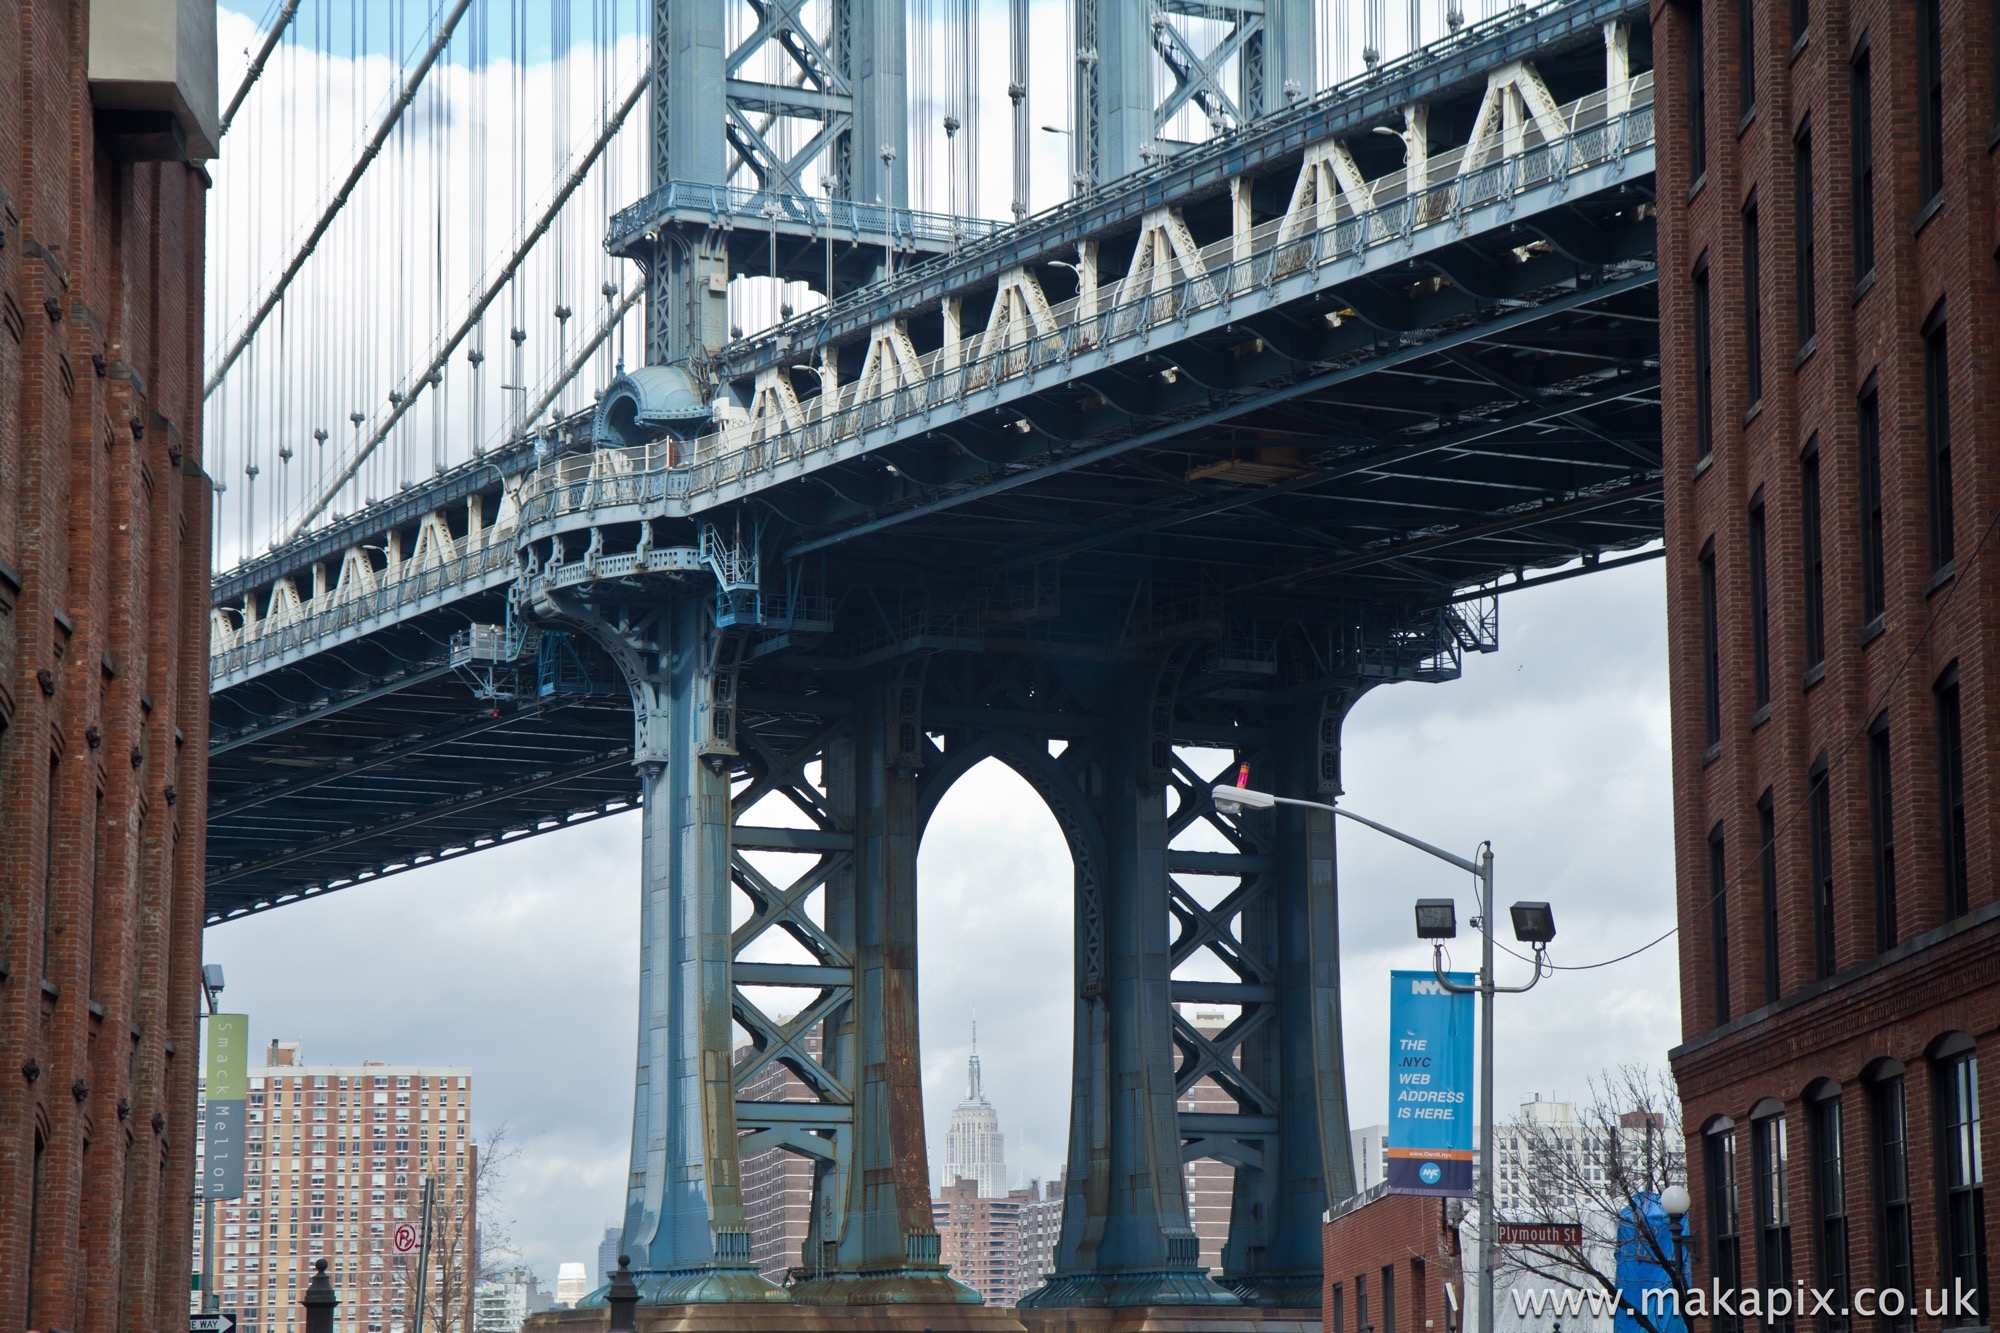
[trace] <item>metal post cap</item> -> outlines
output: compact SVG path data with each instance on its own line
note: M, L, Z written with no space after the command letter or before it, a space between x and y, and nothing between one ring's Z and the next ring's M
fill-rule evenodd
M640 1290L630 1270L629 1256L620 1254L618 1262L618 1269L611 1277L606 1295L606 1303L610 1311L608 1329L616 1333L632 1333L636 1328L636 1308L640 1300Z
M315 1274L300 1302L309 1308L318 1307L333 1307L338 1305L338 1296L327 1274L327 1260L321 1259L314 1263Z

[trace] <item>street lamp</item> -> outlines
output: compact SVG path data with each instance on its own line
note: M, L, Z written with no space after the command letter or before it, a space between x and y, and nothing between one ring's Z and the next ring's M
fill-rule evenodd
M1677 1289L1684 1290L1687 1284L1685 1247L1687 1242L1686 1217L1691 1208L1692 1199L1689 1192L1683 1185L1672 1185L1661 1191L1659 1198L1661 1208L1668 1218L1674 1253L1674 1271L1671 1278Z
M1542 976L1544 949L1555 933L1552 912L1547 902L1519 902L1510 908L1517 940L1533 946L1536 972L1525 985L1508 987L1495 983L1493 852L1490 843L1482 845L1476 861L1464 858L1385 825L1330 804L1284 797L1239 786L1218 784L1211 793L1216 810L1225 814L1287 806L1319 810L1362 824L1474 875L1479 913L1474 922L1481 932L1482 966L1474 986L1466 987L1449 980L1442 968L1443 941L1456 937L1455 904L1449 899L1421 899L1415 904L1417 937L1434 942L1434 971L1442 987L1455 993L1476 993L1480 998L1480 1168L1476 1193L1479 1212L1478 1315L1480 1333L1493 1333L1495 1310L1495 1245L1494 996L1498 993L1519 993L1531 989Z

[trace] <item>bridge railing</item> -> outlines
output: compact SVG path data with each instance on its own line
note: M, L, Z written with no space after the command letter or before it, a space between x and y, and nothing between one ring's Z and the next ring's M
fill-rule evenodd
M528 524L601 506L705 495L734 482L829 451L872 430L964 406L971 397L1042 369L1066 364L1079 353L1127 342L1143 347L1157 329L1304 273L1408 241L1431 228L1457 228L1469 214L1651 148L1654 133L1652 75L1647 71L1620 87L1602 90L1558 108L1567 133L1545 138L1532 121L1430 157L1415 190L1405 168L1368 183L1366 206L1357 207L1345 192L1317 204L1308 218L1282 217L1175 257L1170 281L1124 279L1059 303L1028 309L1017 322L1000 331L989 328L914 359L913 374L878 365L873 376L802 401L797 416L731 420L691 442L665 442L562 456L542 465L529 485L523 518Z
M751 230L776 225L841 236L856 242L878 242L885 237L904 248L960 244L997 235L1007 223L835 198L831 199L674 179L613 215L607 234L607 247L615 251L640 232L669 219L696 220L712 225L732 225Z
M211 634L211 681L218 683L292 651L303 651L343 633L381 622L426 597L450 591L486 575L517 566L518 554L504 532L488 531L486 544L474 545L449 558L413 568L415 558L375 572L375 586L366 590L354 589L340 595L312 599L298 615L265 616L233 626L219 619Z

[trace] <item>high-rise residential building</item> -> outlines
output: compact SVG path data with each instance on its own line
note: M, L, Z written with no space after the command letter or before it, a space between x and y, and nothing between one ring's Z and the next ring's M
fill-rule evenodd
M300 1333L303 1312L299 1302L321 1258L339 1297L335 1333L399 1333L415 1324L418 1258L398 1252L397 1233L406 1226L421 1237L425 1181L433 1180L426 1333L467 1333L474 1317L477 1152L470 1137L472 1082L469 1067L388 1065L312 1066L301 1064L298 1043L272 1043L266 1066L248 1077L245 1193L214 1205L213 1290L242 1333ZM200 1272L204 1253L203 1207L196 1201L193 1267Z
M1838 1311L1861 1286L1912 1312L1869 1327L1909 1327L1926 1290L1977 1288L1982 1295L1941 1322L1988 1325L1996 1230L1984 1223L1983 1161L2000 1160L2000 1140L1990 1139L2000 1025L2000 566L2000 415L1992 137L2000 120L2000 77L1988 7L1941 0L1799 0L1786 4L1655 3L1662 427L1682 1033L1671 1059L1686 1111L1698 1285L1819 1290Z
M933 1198L933 1218L940 1240L940 1256L954 1278L979 1291L986 1304L996 1306L1017 1305L1020 1293L1019 1213L1031 1194L1025 1189L1000 1197L984 1195L976 1179L965 1175L944 1185Z
M1019 1197L1016 1215L1016 1302L1043 1285L1054 1270L1056 1250L1060 1237L1067 1172L1054 1180L1045 1182L1032 1181L1024 1190L1010 1192L1010 1197Z
M782 1285L793 1267L803 1266L802 1250L812 1215L813 1164L803 1156L779 1147L743 1154L741 1175L746 1225L750 1238L751 1256L762 1276ZM744 1101L807 1102L815 1099L806 1084L780 1062L773 1060L762 1066L743 1086L740 1096ZM817 1029L808 1033L803 1044L809 1055L818 1058L821 1037ZM736 1050L738 1064L753 1057L753 1048L747 1045Z
M999 1128L997 1112L984 1094L975 1020L972 1029L972 1049L968 1061L966 1098L954 1109L948 1129L944 1183L948 1185L960 1180L970 1180L976 1183L978 1194L990 1198L1003 1198L1008 1194L1003 1135Z
M473 1333L518 1333L529 1315L550 1306L550 1295L541 1288L535 1273L524 1267L516 1267L489 1280L478 1282L475 1287Z
M1350 1142L1357 1194L1385 1181L1386 1176L1386 1124L1376 1124L1351 1130Z
M588 1270L583 1262L579 1261L560 1262L555 1287L555 1299L558 1306L573 1309L590 1291Z
M1201 1262L1213 1272L1220 1272L1222 1251L1228 1236L1232 1210L1234 1167L1216 1158L1202 1157L1185 1163L1184 1170L1189 1222L1199 1239ZM1211 1079L1204 1078L1188 1089L1178 1100L1181 1112L1236 1114L1240 1109L1237 1102ZM1203 1036L1213 1038L1223 1031L1229 1020L1228 1011L1184 1004L1176 1006L1183 1018Z
M0 956L11 978L0 990L0 1062L9 1079L0 1107L1 1318L9 1328L169 1328L185 1317L194 1169L199 991L204 904L211 482L203 434L205 207L219 133L214 0L12 0L0 46L0 794Z
M597 1252L596 1278L598 1287L606 1286L616 1271L622 1236L622 1228L616 1224L606 1223Z

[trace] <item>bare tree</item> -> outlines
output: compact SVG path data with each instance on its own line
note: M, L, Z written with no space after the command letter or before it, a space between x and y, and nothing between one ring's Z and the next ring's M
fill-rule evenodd
M506 1167L520 1151L507 1142L507 1129L503 1123L470 1152L463 1185L448 1185L440 1179L433 1198L430 1226L430 1276L423 1299L425 1333L470 1333L473 1314L472 1296L478 1284L498 1276L511 1252L505 1224L492 1213ZM413 1256L401 1276L413 1287L417 1279L417 1267Z
M1671 1079L1662 1069L1626 1064L1590 1080L1590 1102L1578 1108L1576 1122L1565 1125L1524 1117L1498 1131L1519 1141L1524 1168L1507 1221L1567 1223L1578 1228L1582 1243L1508 1245L1500 1249L1495 1271L1504 1279L1525 1280L1595 1298L1592 1308L1628 1314L1645 1333L1675 1333L1685 1326L1677 1316L1687 1297L1687 1275L1658 1206L1659 1194L1670 1185L1687 1185L1682 1108ZM1634 1307L1623 1298L1617 1275L1620 1260L1654 1265L1673 1293L1673 1310Z

